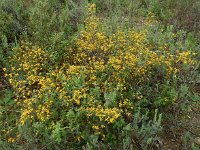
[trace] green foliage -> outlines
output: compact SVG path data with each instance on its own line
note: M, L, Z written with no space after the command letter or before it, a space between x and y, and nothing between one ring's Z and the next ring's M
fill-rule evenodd
M169 115L166 111L170 108L186 111L195 105L199 106L200 63L199 62L200 54L198 42L200 12L198 8L200 4L197 0L181 0L175 1L169 0L165 1L161 0L87 0L80 1L70 0L20 0L16 1L10 0L1 0L0 5L0 75L7 84L7 89L2 88L0 80L0 149L105 149L162 149L162 134L163 129L161 120ZM186 137L186 143L191 143L191 138ZM97 15L92 13L97 8ZM196 145L192 145L195 150ZM89 5L90 10L86 9Z
M77 29L78 24L82 22L83 17L84 13L83 14L84 7L84 3L79 5L83 5L81 8L76 2L71 1L67 1L63 2L56 0L50 2L49 0L44 0L46 1L35 1L34 4L29 6L28 11L29 19L27 25L27 30L28 38L34 43L42 47L47 48L54 61L58 63L62 58L64 47L65 49L68 44L68 43L72 37L71 37Z
M188 32L192 32L197 38L198 42L200 41L198 40L200 35L199 31L200 27L200 17L199 19L200 14L199 5L200 7L200 2L197 0L175 0L177 1L169 0L145 0L146 8L146 10L154 13L159 20L165 25L173 25L175 29L175 31L184 30Z
M136 141L140 141L139 142L138 144L142 146L140 147L143 149L150 149L154 147L155 148L154 146L159 146L160 142L161 142L161 138L159 136L161 135L162 131L161 122L162 114L158 114L158 110L155 110L154 117L154 119L153 120L149 120L148 115L148 113L144 114L146 115L141 115L140 109L135 115L134 123L133 125L134 129L134 133L136 133ZM138 125L141 124L140 126ZM160 147L156 147L158 148Z
M74 40L74 36L73 36L78 29L79 24L81 24L85 14L84 13L86 2L82 2L80 3L72 1L63 1L57 0L51 1L47 0L41 1L28 1L20 0L15 3L11 0L8 1L4 0L0 4L0 29L1 27L0 36L2 37L6 37L9 45L10 44L14 43L19 40L30 41L35 44L48 50L50 55L52 58L52 63L57 64L63 61L63 52L66 48L69 43ZM5 47L3 47L3 51L6 51ZM1 48L3 43L2 44L3 40L0 44ZM9 51L9 49L6 50Z

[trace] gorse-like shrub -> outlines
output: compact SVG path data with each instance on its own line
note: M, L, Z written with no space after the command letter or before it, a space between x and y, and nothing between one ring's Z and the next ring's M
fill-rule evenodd
M152 114L155 108L160 108L169 105L173 105L177 99L177 94L174 85L174 79L178 77L180 72L187 66L192 66L197 62L193 58L194 54L189 50L182 49L178 50L170 49L170 45L175 43L160 43L159 45L149 37L149 28L155 23L151 17L146 23L146 29L139 31L134 31L133 29L123 30L119 25L117 32L109 35L104 32L105 28L103 20L95 15L96 8L95 4L89 4L87 12L87 17L85 20L85 27L80 33L74 44L67 48L63 64L58 67L50 66L51 58L46 50L33 46L29 43L22 42L19 47L13 48L12 53L14 54L9 58L11 67L3 69L7 72L6 76L14 91L15 97L14 109L19 109L21 113L16 120L15 136L9 137L10 134L4 134L9 142L19 142L25 140L23 133L20 129L31 126L33 134L37 139L39 144L51 141L56 144L62 143L69 146L78 147L92 143L95 139L104 143L116 145L124 128L133 123L135 118L135 112L140 106L142 112L150 111ZM150 138L149 144L154 140ZM170 38L176 38L172 34ZM149 128L152 125L148 124Z
M0 3L0 29L1 27L0 35L1 40L4 35L7 38L9 49L6 50L3 46L3 42L0 40L0 45L4 51L3 55L7 55L4 53L11 52L8 50L12 48L12 44L18 42L22 40L26 40L31 41L31 43L49 51L48 53L51 57L51 62L54 64L60 64L63 60L63 52L66 46L73 41L77 31L80 25L83 21L85 14L85 9L86 1L79 2L64 0L65 1L57 0L51 0L53 1L45 0L40 1L32 0L16 0L18 1L10 0L2 0Z

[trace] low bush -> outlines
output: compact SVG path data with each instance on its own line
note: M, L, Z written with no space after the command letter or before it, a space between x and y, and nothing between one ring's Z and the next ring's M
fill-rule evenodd
M63 60L57 66L53 62L51 52L47 49L40 48L34 44L23 41L17 46L12 49L9 59L10 66L4 69L6 77L14 93L14 99L11 103L12 111L10 115L19 112L10 126L2 122L1 140L5 139L9 142L29 149L33 146L45 149L84 148L88 149L99 148L120 148L141 147L145 149L152 146L159 141L158 135L161 131L161 115L157 116L155 109L161 110L167 107L176 104L178 97L177 83L183 71L187 69L192 70L196 64L195 55L187 46L183 39L181 33L173 33L171 27L164 30L157 23L150 14L145 24L145 28L138 31L131 28L125 28L118 26L116 32L107 34L105 31L109 29L109 25L105 27L106 21L95 15L96 9L95 4L90 4L86 12L87 16L84 22L84 27L79 33L74 42L67 46L63 52ZM36 31L42 30L39 25ZM3 115L8 111L2 111Z

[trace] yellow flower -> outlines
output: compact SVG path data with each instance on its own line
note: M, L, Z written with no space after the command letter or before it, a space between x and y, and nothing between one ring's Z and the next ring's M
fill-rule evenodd
M11 143L15 142L15 138L11 137L10 138L9 137L7 141L10 143Z

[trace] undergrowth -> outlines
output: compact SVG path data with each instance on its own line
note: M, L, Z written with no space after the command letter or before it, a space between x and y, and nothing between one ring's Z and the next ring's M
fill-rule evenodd
M134 2L124 1L86 1L63 1L59 0L49 1L19 1L15 3L11 0L7 3L1 1L0 28L1 26L0 59L2 82L7 88L1 89L0 116L0 148L5 149L130 149L157 149L162 148L163 141L162 137L163 131L162 119L168 118L167 110L171 108L180 109L189 109L190 103L199 105L199 99L198 90L195 90L198 85L199 73L199 59L198 43L192 33L185 32L178 27L158 22L165 19L162 15L162 9L163 3L143 1ZM11 26L15 27L12 32ZM140 23L140 27L136 26Z

